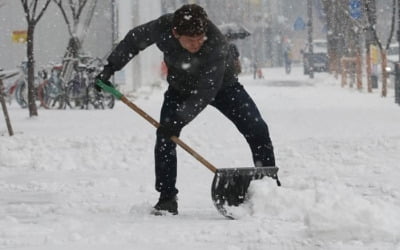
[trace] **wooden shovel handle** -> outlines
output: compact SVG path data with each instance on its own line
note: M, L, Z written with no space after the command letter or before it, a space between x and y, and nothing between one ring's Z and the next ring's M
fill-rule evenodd
M129 100L121 93L116 89L114 88L110 82L106 83L100 80L96 80L96 85L103 89L105 91L111 94L124 103L150 123L156 128L160 128L160 123L155 120L140 108ZM199 161L210 170L216 174L217 168L210 163L181 140L177 136L173 136L169 138L181 147Z
M196 159L200 162L206 167L214 173L216 173L217 169L217 168L196 152L190 147L180 139L176 136L172 136L170 139L175 143L177 144ZM122 95L120 98L120 100L145 119L150 123L156 128L160 128L160 123L158 122L150 116L140 108L129 100L124 96Z

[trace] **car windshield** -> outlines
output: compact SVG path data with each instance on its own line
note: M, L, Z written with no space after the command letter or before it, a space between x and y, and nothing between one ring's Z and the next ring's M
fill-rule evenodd
M398 44L391 44L388 50L387 51L387 59L390 61L398 61L399 57L399 48Z

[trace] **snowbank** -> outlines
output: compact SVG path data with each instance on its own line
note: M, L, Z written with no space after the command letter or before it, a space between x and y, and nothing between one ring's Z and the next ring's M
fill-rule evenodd
M32 250L61 249L224 249L230 250L247 249L400 249L400 173L399 169L400 135L400 108L393 103L393 93L389 92L389 98L341 87L336 80L325 74L317 74L315 79L311 80L301 74L301 68L295 68L291 75L285 75L283 69L264 69L264 80L252 80L248 75L242 78L243 83L254 99L268 123L275 147L282 187L277 187L275 182L269 179L254 181L250 187L250 198L246 204L234 210L240 220L226 220L214 208L210 197L211 173L182 150L178 150L179 216L153 217L148 213L159 196L154 190L153 150L155 138L154 129L120 102L113 110L39 110L39 118L27 119L28 112L12 104L9 111L16 135L12 137L7 136L5 124L0 122L0 222L0 248ZM230 122L212 108L208 108L183 131L181 138L218 167L252 167L250 152L245 141ZM157 119L163 91L156 89L146 97L138 97L135 102Z

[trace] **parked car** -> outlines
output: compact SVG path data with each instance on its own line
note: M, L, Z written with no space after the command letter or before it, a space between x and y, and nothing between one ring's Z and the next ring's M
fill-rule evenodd
M387 51L387 70L389 74L394 74L395 72L394 73L395 68L394 68L396 63L399 61L399 44L397 43L393 44L392 43Z
M386 53L387 55L387 60L386 71L388 74L388 82L389 86L393 86L395 78L395 64L398 63L399 59L399 47L398 43L392 43L394 44L390 44L389 48ZM373 87L376 88L378 87L378 83L377 81L381 80L382 76L382 70L380 62L379 64L375 66L376 68L376 76L375 83L373 83Z
M313 41L313 55L312 53L313 65L314 65L313 70L315 72L324 72L328 71L328 62L327 45L327 41L322 39L317 39ZM304 74L309 74L310 68L310 63L311 55L309 52L309 45L310 44L306 43L302 51L303 59Z

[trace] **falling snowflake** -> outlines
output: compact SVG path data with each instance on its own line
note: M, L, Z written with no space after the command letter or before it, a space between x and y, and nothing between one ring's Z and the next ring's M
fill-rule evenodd
M182 63L181 68L182 66L182 69L186 70L190 68L191 66L191 64L189 63Z

